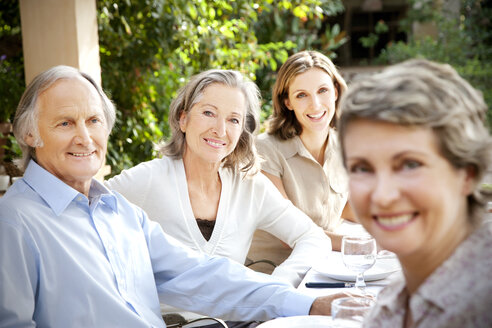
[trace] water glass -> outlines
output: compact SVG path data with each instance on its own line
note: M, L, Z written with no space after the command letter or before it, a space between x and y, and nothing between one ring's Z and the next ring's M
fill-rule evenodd
M333 322L335 327L346 328L357 328L362 326L363 319L364 317L375 303L376 302L372 299L364 297L345 297L343 298L339 298L333 301L331 307Z

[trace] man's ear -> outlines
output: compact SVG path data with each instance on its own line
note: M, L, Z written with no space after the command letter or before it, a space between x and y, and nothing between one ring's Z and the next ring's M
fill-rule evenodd
M26 144L33 148L35 148L36 145L34 135L33 137L32 133L28 133L28 134L24 136L24 140Z

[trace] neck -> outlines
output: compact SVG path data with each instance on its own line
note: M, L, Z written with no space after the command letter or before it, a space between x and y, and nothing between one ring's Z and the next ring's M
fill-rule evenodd
M324 159L324 155L328 141L328 136L329 128L325 131L321 132L317 132L303 131L300 136L300 138L303 144L308 151L315 159L319 164L323 165Z
M185 149L183 156L183 160L185 171L187 181L189 186L191 184L204 192L208 190L215 189L220 182L218 171L220 167L220 163L211 163L205 162L201 160L195 156Z
M451 256L459 245L472 233L473 229L471 225L467 224L464 230L462 227L453 233L447 233L446 235L439 243L436 247L432 247L430 251L424 252L417 252L414 254L399 256L399 260L401 264L406 283L406 288L411 296L429 276L445 261Z

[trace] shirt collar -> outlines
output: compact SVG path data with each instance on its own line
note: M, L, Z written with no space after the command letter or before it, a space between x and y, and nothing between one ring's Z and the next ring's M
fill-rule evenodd
M279 142L278 148L280 152L287 159L292 157L298 154L303 157L314 159L302 142L299 136L295 136L280 143ZM328 135L329 145L326 147L324 156L325 162L332 157L332 154L338 152L338 137L337 133L334 128L330 128Z
M31 160L26 169L24 175L24 180L48 205L55 213L58 217L67 207L77 196L82 194L59 179L39 165L33 160ZM96 200L100 200L107 204L113 211L117 212L117 204L116 197L102 184L93 178L89 192L89 198Z

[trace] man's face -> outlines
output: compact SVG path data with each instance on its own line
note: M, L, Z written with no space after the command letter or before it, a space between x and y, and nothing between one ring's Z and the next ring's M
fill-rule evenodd
M76 78L72 79L63 79L58 81L40 95L37 102L39 135L43 146L35 148L37 163L64 182L78 191L88 195L91 180L103 164L107 148L108 131L100 97L94 87L87 80ZM27 135L26 142L31 146L35 146L33 135Z

